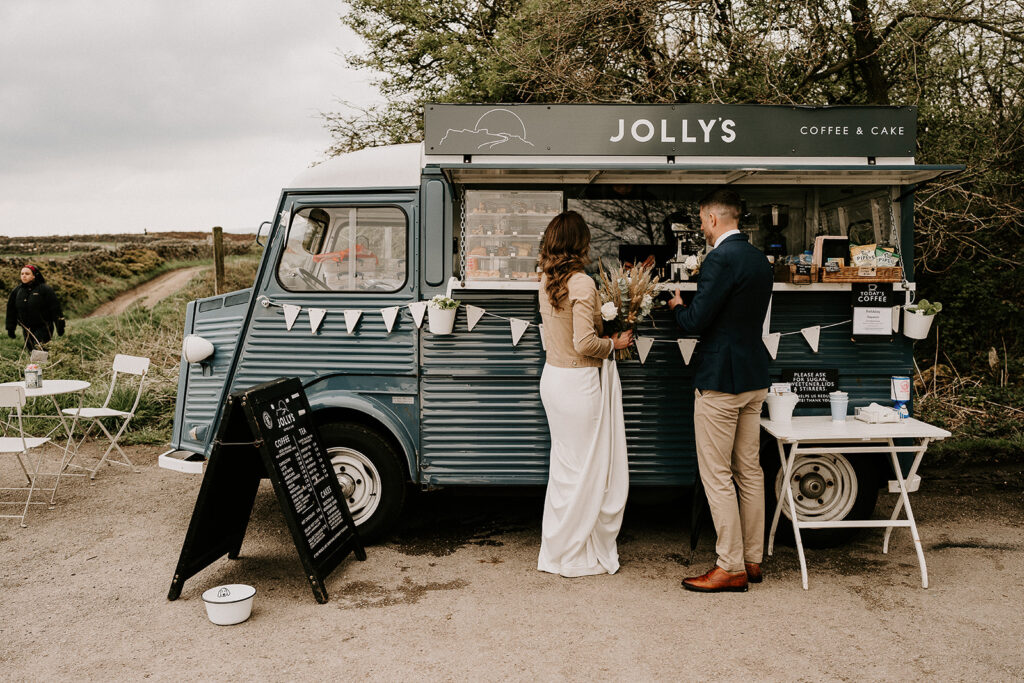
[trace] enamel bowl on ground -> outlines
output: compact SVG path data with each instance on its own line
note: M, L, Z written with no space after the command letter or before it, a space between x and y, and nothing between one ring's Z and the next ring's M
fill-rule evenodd
M231 585L218 586L205 591L202 595L210 621L218 625L230 625L243 622L249 618L252 610L253 600L257 590L253 587L243 584L229 584Z

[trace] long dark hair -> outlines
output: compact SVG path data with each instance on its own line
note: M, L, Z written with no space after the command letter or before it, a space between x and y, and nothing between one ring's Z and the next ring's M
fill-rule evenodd
M566 211L553 218L545 230L540 246L539 264L546 277L546 290L552 307L560 311L568 293L568 280L575 272L583 272L589 260L590 232L586 223L580 214L574 211Z

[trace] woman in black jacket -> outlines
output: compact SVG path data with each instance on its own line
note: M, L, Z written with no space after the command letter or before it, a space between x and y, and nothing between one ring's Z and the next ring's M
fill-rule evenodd
M45 281L38 267L27 264L20 272L21 284L11 292L7 305L6 324L8 336L13 339L17 327L21 326L25 335L25 347L29 350L40 348L51 339L54 329L59 336L64 334L65 322L60 304L52 288Z

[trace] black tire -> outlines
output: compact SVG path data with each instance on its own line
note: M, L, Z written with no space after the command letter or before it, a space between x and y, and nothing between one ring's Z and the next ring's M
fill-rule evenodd
M361 538L365 545L381 540L393 530L402 512L405 500L407 475L398 450L391 440L374 429L355 422L332 422L320 426L321 439L327 452L329 464L335 471L342 487L349 496L348 503Z
M875 462L876 456L845 456L837 454L799 456L794 468L808 474L803 485L795 484L802 491L795 500L802 520L811 516L824 520L870 519L876 505L879 491L879 477ZM766 439L762 445L761 462L765 477L766 538L769 533L781 481L781 464L775 439ZM801 529L801 537L805 547L818 548L834 547L848 543L861 529L851 528L834 529ZM784 502L775 538L777 543L793 544L793 534L788 505ZM811 491L822 491L817 499L810 497Z

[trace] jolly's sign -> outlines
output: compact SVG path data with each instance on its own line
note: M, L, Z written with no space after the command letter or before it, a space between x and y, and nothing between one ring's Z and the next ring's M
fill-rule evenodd
M562 156L567 155L785 157L913 157L916 143L916 107L817 107L685 104L681 105L472 105L427 104L424 112L426 154Z

